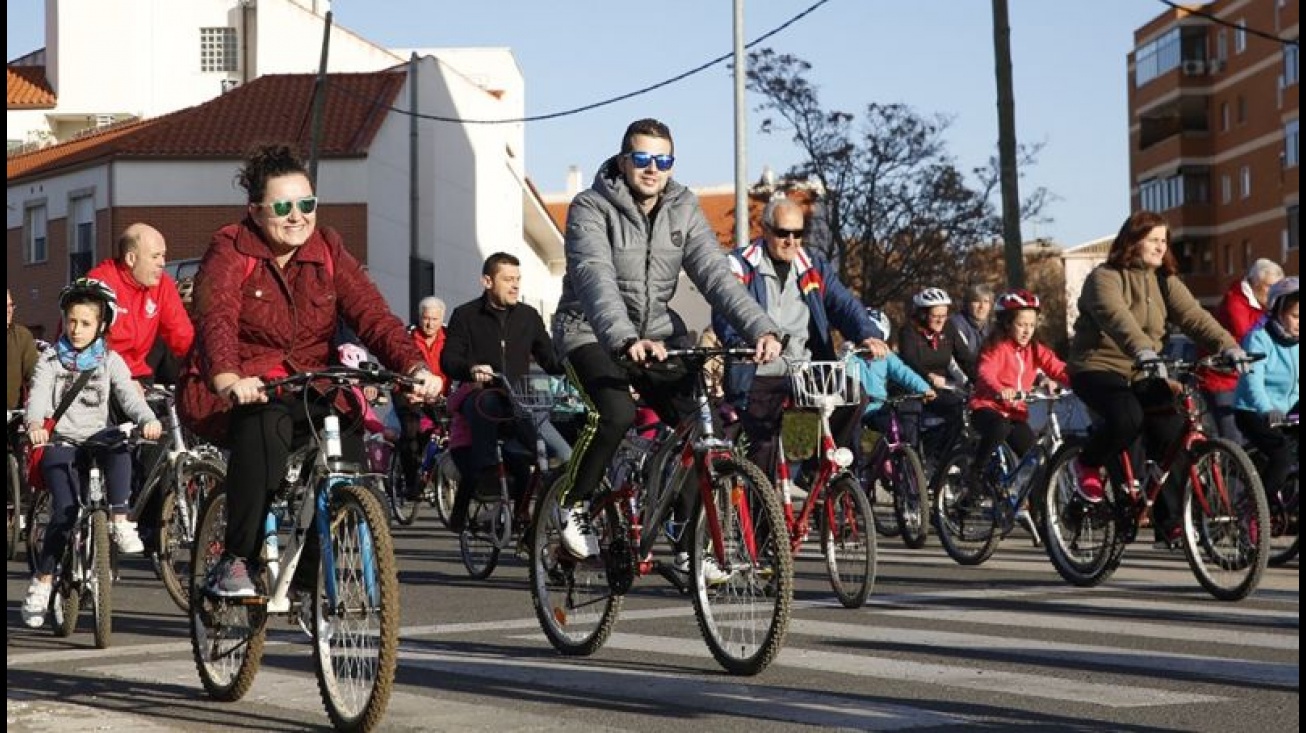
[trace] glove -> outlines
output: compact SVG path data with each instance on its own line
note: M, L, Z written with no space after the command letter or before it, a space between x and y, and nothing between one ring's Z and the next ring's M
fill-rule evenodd
M1221 352L1222 358L1226 360L1231 367L1240 375L1249 373L1252 369L1252 363L1247 360L1247 354L1241 347L1232 347Z
M1140 370L1147 371L1157 378L1164 379L1169 379L1168 370L1164 363L1149 363L1159 359L1159 355L1153 350L1149 349L1145 349L1138 352L1135 362L1136 367Z
M1285 421L1286 417L1285 413L1282 411L1273 409L1266 412L1265 416L1270 426L1272 427Z

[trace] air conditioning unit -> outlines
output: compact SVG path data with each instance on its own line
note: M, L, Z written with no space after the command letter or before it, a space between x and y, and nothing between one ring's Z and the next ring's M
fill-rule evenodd
M1185 76L1201 76L1206 74L1207 67L1205 60L1186 60L1182 62L1182 71Z
M1212 59L1207 62L1207 73L1212 75L1223 71L1226 62L1222 59L1216 58L1218 59Z

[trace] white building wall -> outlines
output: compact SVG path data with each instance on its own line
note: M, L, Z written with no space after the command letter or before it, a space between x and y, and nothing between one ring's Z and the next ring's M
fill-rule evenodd
M227 204L242 207L246 202L246 194L233 180L243 162L237 159L204 161L186 160L152 161L127 158L114 163L114 205L119 206L207 206ZM369 193L365 175L366 163L361 160L324 159L320 162L318 194L323 204L354 204L367 202Z
M7 229L21 229L24 224L24 212L29 205L41 202L46 206L48 221L67 217L70 199L93 192L95 197L95 207L97 211L107 207L110 188L107 166L97 166L54 176L43 180L8 186L6 224Z

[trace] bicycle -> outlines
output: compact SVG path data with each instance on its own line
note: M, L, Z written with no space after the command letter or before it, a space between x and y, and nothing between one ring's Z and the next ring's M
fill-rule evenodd
M996 447L982 473L980 486L970 486L974 451L957 450L943 465L933 488L935 525L946 553L959 565L980 565L990 558L1002 540L1021 522L1030 530L1036 547L1042 541L1033 516L1041 516L1040 497L1032 494L1040 482L1040 473L1065 442L1057 412L1049 410L1047 423L1031 449L1019 459L1005 442ZM1019 392L1013 401L1032 405L1038 403L1054 403L1069 395L1069 391L1047 392ZM1021 510L1028 503L1031 514Z
M400 525L409 526L416 520L423 501L434 508L441 523L447 528L459 477L447 450L449 435L450 418L445 411L445 402L433 406L433 423L426 441L416 479L423 490L414 498L408 495L401 459L397 450L391 450L386 470L388 477L386 493L393 516Z
M98 649L109 648L112 638L112 593L114 554L109 535L110 507L104 478L97 455L100 451L118 448L131 438L135 426L129 422L101 431L82 441L61 437L55 444L72 446L77 452L79 490L75 495L78 504L76 517L69 531L65 549L56 567L48 609L52 616L54 632L57 637L68 637L75 631L80 611L88 605L92 614L94 643ZM33 559L33 573L38 569Z
M846 361L806 361L789 363L793 407L816 411L818 431L815 451L818 461L815 478L810 484L800 512L795 516L792 498L793 483L790 477L781 434L776 436L776 472L791 555L797 556L809 534L812 521L818 511L820 543L832 589L842 605L848 608L860 608L872 592L876 575L876 539L869 502L849 467L853 462L853 451L836 445L828 420L837 407L860 405L862 388L855 374L849 374Z
M23 497L30 493L27 484L27 455L22 438L25 428L25 410L7 410L7 417L7 537L8 541L7 560L15 559L26 519L23 510Z
M201 442L189 443L177 413L173 391L163 386L151 386L146 391L146 401L162 405L167 438L166 450L156 450L145 468L141 488L130 510L130 517L138 522L155 491L163 491L158 531L158 549L151 557L154 569L174 603L183 611L189 610L189 566L197 519L207 493L225 481L226 463L221 451L215 447Z
M1256 588L1269 559L1271 530L1267 500L1257 472L1243 448L1227 440L1206 435L1194 397L1197 388L1194 369L1203 366L1226 368L1234 365L1219 355L1192 362L1160 358L1139 366L1155 376L1163 366L1180 387L1176 405L1184 421L1184 434L1169 447L1159 463L1148 458L1141 472L1135 471L1128 448L1107 465L1106 497L1098 503L1089 502L1079 494L1075 464L1083 443L1070 440L1054 455L1037 494L1044 509L1042 534L1048 557L1064 580L1079 587L1094 587L1109 578L1120 565L1126 547L1135 539L1141 520L1150 511L1170 475L1177 470L1182 483L1181 541L1187 561L1201 586L1218 600L1241 600ZM1264 356L1250 355L1247 364Z
M383 388L412 387L417 381L379 368L332 367L267 382L267 392L283 389L308 401L315 385L324 390L331 411L307 444L291 452L282 485L268 501L273 508L283 501L292 521L285 553L280 552L277 512L267 512L266 540L260 564L264 572L250 573L259 595L251 598L220 598L207 591L207 581L225 551L226 495L224 486L211 491L201 515L192 559L190 625L193 655L202 685L210 696L222 701L238 701L249 689L261 663L269 614L299 620L311 637L318 688L331 722L338 730L372 730L382 721L390 695L397 662L400 609L397 567L386 511L357 464L341 460L338 407L332 397L338 393L351 394L353 387L371 384ZM315 532L320 550L317 586L310 599L291 596L291 584L310 532Z
M735 454L732 444L716 436L701 367L708 359L727 356L752 357L753 349L695 348L666 350L668 358L679 359L696 374L694 397L697 408L673 429L661 424L652 440L628 431L589 510L602 551L595 558L575 559L561 547L560 482L555 482L538 506L531 530L530 586L536 615L549 642L563 655L586 656L600 649L612 632L625 595L637 578L656 572L669 578L675 570L652 558L652 549L660 536L677 539L676 527L664 528L677 497L692 473L696 476L699 503L680 531L690 533L689 581L699 630L715 660L731 674L755 675L765 669L780 650L787 629L793 590L793 566L788 544L782 541L784 521L776 490L757 467Z
M1293 458L1289 475L1281 491L1267 495L1270 517L1271 547L1268 565L1273 568L1285 565L1299 554L1299 448L1291 448ZM1299 414L1294 412L1287 415L1282 422L1274 423L1269 427L1282 431L1293 446L1298 446ZM1258 449L1248 446L1247 451L1259 475L1264 473L1266 458Z
M881 535L887 537L902 537L905 546L914 549L922 547L927 539L928 526L924 519L930 508L928 486L922 461L915 448L903 439L898 416L899 407L906 402L920 401L925 396L921 394L908 394L889 397L882 401L890 419L886 429L880 436L871 453L861 461L858 467L858 478L867 496L876 530Z

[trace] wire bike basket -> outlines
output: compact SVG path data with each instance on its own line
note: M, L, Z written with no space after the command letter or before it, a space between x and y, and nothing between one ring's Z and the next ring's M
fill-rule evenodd
M789 373L795 407L813 409L831 409L842 406L859 404L862 398L862 385L855 372L850 372L845 361L808 361L791 363Z
M534 414L549 413L553 409L556 399L553 382L548 374L529 374L515 379L512 384L513 397L519 410Z

